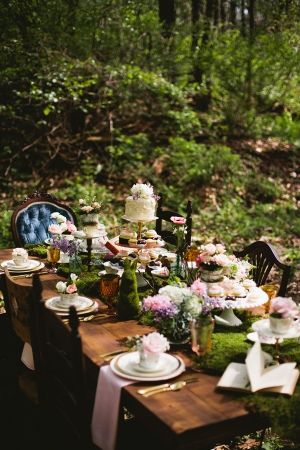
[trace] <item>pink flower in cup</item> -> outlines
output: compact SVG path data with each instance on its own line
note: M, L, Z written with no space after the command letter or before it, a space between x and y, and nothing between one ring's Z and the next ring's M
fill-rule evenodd
M71 294L75 293L76 291L77 293L77 288L75 284L70 284L72 285L68 285L66 289L66 293Z
M184 225L186 223L186 219L182 217L178 216L172 216L170 219L174 224L179 225Z
M294 318L299 317L299 310L297 304L290 298L280 297L276 297L271 300L269 312L271 316L274 315L279 315L283 318Z
M61 234L62 231L60 226L56 224L51 224L50 226L49 224L48 230L50 233L55 234Z
M168 340L161 334L157 332L153 332L149 334L142 337L142 345L145 352L158 354L166 351L170 348Z

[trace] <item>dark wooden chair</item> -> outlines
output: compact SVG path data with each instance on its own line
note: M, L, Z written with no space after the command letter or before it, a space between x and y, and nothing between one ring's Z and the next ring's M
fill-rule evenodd
M69 315L69 326L65 325L54 312L45 307L42 297L42 287L39 277L36 273L33 277L33 287L30 299L30 309L32 345L38 383L40 404L47 420L48 432L60 439L60 444L66 443L62 448L86 450L95 448L91 442L90 427L93 403L88 398L88 392L86 384L86 372L81 339L79 332L79 322L75 308L70 306Z
M162 238L166 242L173 245L177 246L177 239L172 230L167 228L165 222L172 225L171 217L173 216L184 217L186 220L186 237L185 241L187 246L191 244L192 226L192 205L191 201L188 201L186 207L186 215L183 215L177 212L163 208L163 199L162 194L159 194L159 198L158 203L156 214L157 217L156 222L156 231Z
M277 295L282 296L286 296L287 288L291 272L291 267L281 262L276 253L275 249L269 244L263 241L256 241L251 244L241 251L234 252L236 257L248 257L249 261L254 267L252 270L252 276L254 281L260 286L266 283L272 268L277 267L282 273L279 289Z
M64 216L77 226L77 221L75 213L67 206L61 203L53 196L44 192L36 192L29 196L20 204L16 208L13 212L11 219L11 227L13 239L16 246L23 246L26 244L33 244L42 243L51 236L48 231L48 227L50 224L56 222L49 216L54 212L58 212Z
M27 365L22 363L21 356L25 343L30 344L26 347L29 353L29 359L31 359L31 342L30 321L29 314L30 316L29 297L32 290L32 286L18 284L11 276L7 268L5 271L5 276L7 300L7 314L13 331L16 337L15 344L15 360L16 374L19 386L24 395L34 404L38 404L38 393L36 375L34 371Z

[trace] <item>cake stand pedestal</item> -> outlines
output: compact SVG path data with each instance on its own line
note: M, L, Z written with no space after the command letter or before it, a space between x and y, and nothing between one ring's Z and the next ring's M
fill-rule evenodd
M226 307L219 316L214 316L216 324L227 326L233 327L240 326L242 322L234 313L234 309L241 309L245 310L255 308L263 305L268 302L269 298L267 294L261 289L261 297L254 301L248 301L247 297L243 298L239 298L235 300L224 300Z
M91 235L87 236L77 237L77 239L82 239L86 240L87 244L87 260L88 272L90 272L92 267L91 259L92 249L92 243L93 239L99 238L99 236L89 236Z
M138 235L137 239L141 239L142 235L142 228L144 223L152 222L153 221L157 219L157 218L155 215L153 218L146 220L140 221L142 220L134 219L130 218L125 215L122 218L128 221L129 222L133 223L137 223L138 227Z

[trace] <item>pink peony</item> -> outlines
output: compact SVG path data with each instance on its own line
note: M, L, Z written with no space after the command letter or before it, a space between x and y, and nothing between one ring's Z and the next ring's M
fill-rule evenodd
M290 298L280 297L276 297L271 300L269 313L271 314L269 315L275 314L279 314L283 318L295 318L299 316L299 310L297 304Z
M178 216L172 216L170 219L174 224L179 225L184 225L186 223L186 219L182 217Z
M50 226L49 224L48 230L50 233L55 234L61 234L62 232L61 227L59 225L55 224L51 224Z
M166 351L170 348L168 340L161 334L157 332L154 332L147 335L143 336L142 341L143 350L146 352L153 353L162 353Z
M196 279L191 286L191 291L197 295L200 296L206 295L207 293L207 288L205 284L206 283L201 282L200 279Z
M149 296L143 299L143 309L147 311L149 310L152 311L158 311L165 310L172 307L173 306L172 302L168 296L164 295L157 295L153 296Z
M75 284L70 284L72 285L68 285L66 289L66 293L71 294L75 293L76 291L77 293L77 288Z

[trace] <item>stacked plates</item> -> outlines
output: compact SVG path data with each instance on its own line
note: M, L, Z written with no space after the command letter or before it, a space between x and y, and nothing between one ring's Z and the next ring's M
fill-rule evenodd
M113 358L110 364L112 371L117 375L121 377L136 381L156 381L168 379L175 377L181 374L185 369L184 363L180 357L162 352L157 368L151 370L143 368L139 365L139 352L127 352Z
M98 303L86 297L78 296L72 305L75 306L78 315L82 315L87 314L94 312L98 309ZM60 296L56 296L46 300L45 305L48 308L54 311L61 316L68 316L69 312L69 307L62 303Z
M13 260L7 260L2 262L1 265L2 268L8 268L9 271L13 273L33 272L41 269L45 266L44 263L40 262L41 261L33 260L29 259L25 264L21 265L16 265Z

